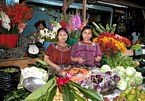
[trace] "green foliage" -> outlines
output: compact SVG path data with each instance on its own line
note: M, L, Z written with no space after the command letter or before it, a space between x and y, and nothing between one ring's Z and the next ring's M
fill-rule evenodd
M84 96L85 97L92 100L93 101L103 101L103 98L97 91L93 90L84 88L83 89L80 85L73 82L68 82L68 83L62 86L59 86L61 91L62 91L63 95L63 101L75 101L76 98L77 100L78 101L86 101L85 98L81 97L78 93L79 92L81 92ZM28 96L25 100L26 101L53 101L53 99L56 94L57 85L56 82L56 77L53 77L52 79L47 82L47 84L39 88ZM77 88L78 90L75 89Z
M71 82L70 84L75 87L83 94L84 94L85 97L91 99L93 101L103 101L103 98L102 97L97 91L89 89L83 88L79 85L75 83Z
M47 82L48 83L43 86L39 88L28 96L25 100L26 101L42 101L40 100L44 101L48 101L45 99L49 99L49 101L52 101L54 96L56 92L56 88L56 83L55 78L53 78ZM52 92L52 91L55 91L55 92L53 92L53 95Z
M107 32L112 34L113 33L115 32L116 28L117 25L115 24L114 23L111 27L108 23L106 26L106 28L101 25L102 24L97 24L94 22L92 22L94 26L93 29L93 33L97 36L102 33L107 33Z
M112 68L116 68L117 66L121 66L125 67L125 68L129 66L130 67L136 67L137 65L135 61L134 61L132 57L124 56L120 54L122 53L118 52L115 56L108 57L105 55L103 55L102 64L107 64Z

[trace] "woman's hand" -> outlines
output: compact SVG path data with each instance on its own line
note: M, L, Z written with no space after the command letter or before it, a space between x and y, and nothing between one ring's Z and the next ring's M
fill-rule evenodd
M83 63L85 60L80 57L78 58L77 59L78 63Z
M56 71L58 72L62 69L61 68L60 66L55 66Z
M98 62L101 61L101 57L99 56L96 58L94 59Z

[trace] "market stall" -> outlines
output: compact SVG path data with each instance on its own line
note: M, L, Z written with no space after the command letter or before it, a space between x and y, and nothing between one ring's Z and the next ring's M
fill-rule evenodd
M125 37L115 32L117 27L116 23L111 26L111 24L103 25L99 23L93 22L89 22L89 17L90 16L86 17L86 6L87 0L83 0L83 5L82 18L79 10L76 10L75 14L66 14L67 9L74 0L63 0L63 17L57 16L53 16L56 14L51 14L53 19L50 22L49 28L45 28L38 31L39 35L36 39L38 39L39 45L35 43L31 42L26 38L25 38L19 43L17 48L15 43L14 47L7 47L10 49L5 51L5 47L0 50L0 55L3 59L0 60L0 90L3 92L0 92L0 98L4 101L15 101L13 100L22 101L85 101L144 101L145 97L145 87L144 83L145 69L145 60L140 58L136 58L136 56L140 56L145 54L144 50L144 45L141 45L136 39L132 45L132 41ZM69 38L66 42L71 46L72 46L79 41L80 33L82 29L88 22L92 24L93 34L93 43L99 46L102 54L101 65L97 67L97 66L82 66L74 65L70 64L66 66L59 66L63 67L59 72L53 69L43 60L45 52L48 46L44 47L44 43L48 42L49 44L53 42L54 43L56 42L57 30L62 27L68 30ZM24 29L26 24L25 21L31 18L31 10L24 4L17 4L16 6L14 5L7 10L3 9L0 20L8 26L2 26L9 31L6 32L10 33L14 28L20 34L23 29ZM27 10L29 14L25 17L17 21L17 18L11 19L16 16L10 11L12 7L14 11L19 7ZM9 24L11 20L14 24L12 28ZM26 13L24 9L21 16ZM7 20L5 23L4 16L6 16ZM0 42L4 42L2 37ZM11 57L15 57L11 59L5 59ZM8 45L0 43L0 45ZM61 18L59 20L56 18ZM7 55L2 55L5 53Z

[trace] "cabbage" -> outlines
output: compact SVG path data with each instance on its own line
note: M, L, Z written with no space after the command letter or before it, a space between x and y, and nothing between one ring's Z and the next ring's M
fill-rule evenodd
M143 81L143 77L140 72L136 72L135 77L134 75L135 82L137 85L141 85Z
M104 65L101 67L101 71L104 73L108 71L112 71L109 65Z
M135 75L136 71L134 68L135 67L127 67L125 71L126 75L130 77L133 77Z
M125 70L123 66L117 66L116 69L116 71L120 71L124 72Z
M121 90L125 90L127 87L127 82L122 79L117 83L117 87Z

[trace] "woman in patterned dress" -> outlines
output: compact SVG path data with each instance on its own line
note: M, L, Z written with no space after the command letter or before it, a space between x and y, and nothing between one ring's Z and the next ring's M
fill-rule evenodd
M101 64L100 63L102 55L102 54L99 47L96 43L92 42L93 38L93 34L92 29L90 26L86 26L82 29L81 34L80 41L73 46L71 50L71 59L73 64L77 66L82 66L95 67L97 66L98 68Z
M59 29L58 29L56 38L59 40L55 43L49 44L51 45L47 48L46 53L44 57L44 61L48 63L52 69L54 69L59 72L62 68L63 67L69 65L70 61L71 63L70 56L70 48L71 48L66 42L68 38L68 33L65 29L61 28Z

